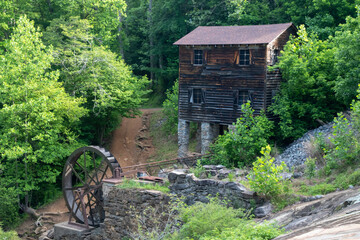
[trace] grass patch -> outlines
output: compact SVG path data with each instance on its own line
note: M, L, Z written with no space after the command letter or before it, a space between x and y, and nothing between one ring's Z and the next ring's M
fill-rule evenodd
M120 188L125 189L131 188L130 189L134 188L139 189L151 190L155 190L160 191L164 193L169 193L170 190L166 184L164 185L155 184L147 183L143 183L128 179L125 178L121 184L116 187Z

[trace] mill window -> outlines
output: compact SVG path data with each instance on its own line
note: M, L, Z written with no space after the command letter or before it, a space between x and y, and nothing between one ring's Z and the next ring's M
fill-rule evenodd
M247 50L240 50L239 53L239 65L250 65L250 52L247 48Z
M238 94L238 105L241 105L247 103L248 100L250 100L250 96L248 91L246 91L240 90Z
M205 90L201 89L189 89L189 102L192 103L196 104L205 103L205 94L206 94Z
M203 50L194 50L194 65L202 65L203 63Z

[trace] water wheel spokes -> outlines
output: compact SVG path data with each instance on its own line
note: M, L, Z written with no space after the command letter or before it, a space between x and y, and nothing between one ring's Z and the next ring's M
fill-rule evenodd
M89 146L80 148L74 151L68 159L64 168L62 182L64 198L72 216L76 221L94 226L96 226L103 222L105 215L103 207L102 184L103 179L113 177L114 169L120 167L114 156L108 151L103 148L96 146Z

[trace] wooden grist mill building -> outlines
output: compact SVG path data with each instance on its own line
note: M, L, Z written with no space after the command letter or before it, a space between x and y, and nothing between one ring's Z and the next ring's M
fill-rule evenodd
M296 27L292 23L244 26L206 26L197 28L173 44L179 46L179 123L178 127L179 143L179 157L185 156L188 150L189 138L189 126L191 121L201 124L201 152L205 153L213 139L218 135L220 130L225 126L229 126L239 118L241 113L241 105L249 100L251 101L255 114L259 114L261 109L266 110L280 85L281 75L278 70L268 71L268 66L274 65L280 52L291 34L296 35Z

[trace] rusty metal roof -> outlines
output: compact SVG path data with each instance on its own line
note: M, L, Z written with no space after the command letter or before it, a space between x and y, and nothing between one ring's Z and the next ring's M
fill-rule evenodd
M258 25L232 26L200 26L174 43L174 45L219 45L242 44L265 44L269 43L290 27L294 27L293 23L284 23L282 24Z

